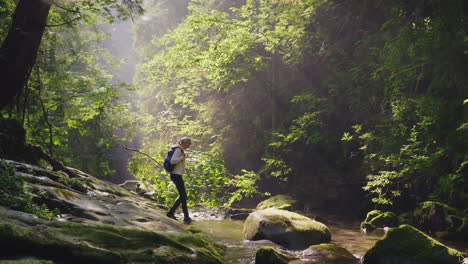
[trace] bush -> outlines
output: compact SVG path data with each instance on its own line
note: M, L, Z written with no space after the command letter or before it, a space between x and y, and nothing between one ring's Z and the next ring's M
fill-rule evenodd
M49 219L54 219L59 213L57 209L51 210L45 205L38 205L33 202L31 193L29 189L26 185L23 178L19 177L15 172L15 168L2 160L0 160L0 205L11 209L34 214L42 218Z

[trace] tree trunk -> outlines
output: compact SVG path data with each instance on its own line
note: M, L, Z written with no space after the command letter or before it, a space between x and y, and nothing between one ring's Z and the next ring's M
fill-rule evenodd
M20 95L24 86L28 80L32 68L35 62L38 50L46 24L51 2L50 0L20 0L16 8L8 35L3 42L0 51L0 75L1 85L0 108L12 103L15 97Z

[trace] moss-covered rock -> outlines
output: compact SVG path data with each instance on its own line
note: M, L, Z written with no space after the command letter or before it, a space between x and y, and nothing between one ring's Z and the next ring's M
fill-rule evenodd
M313 263L323 263L346 264L358 264L360 260L353 256L353 254L346 249L333 244L320 244L318 245L314 245L305 250L301 254L301 259L305 258L310 259L317 261Z
M390 227L395 227L399 225L399 220L397 215L392 212L384 212L380 210L374 210L369 212L366 216L365 220L361 224L361 229L365 232L371 232L377 228Z
M454 208L442 203L433 201L425 201L427 202L420 203L413 213L414 219L414 224L420 228L426 230L434 232L439 231L447 231L453 224L450 215L456 215L463 216L463 213Z
M274 208L284 210L292 210L297 203L297 200L295 200L289 196L285 195L277 195L259 203L256 208L256 210L263 210L269 208Z
M291 249L303 249L315 244L326 243L331 240L331 235L329 230L326 225L296 213L284 210L272 209L267 209L265 210L261 210L251 213L244 223L244 238L250 240L258 240L265 239L270 240L278 244Z
M262 247L257 250L255 258L255 264L286 264L290 262L290 261L294 259L294 257L284 254L271 247Z
M154 232L137 229L117 227L109 225L97 225L70 223L55 222L48 225L39 224L35 226L23 226L11 223L0 223L0 247L13 256L26 255L44 259L51 259L58 262L69 263L123 263L136 262L159 263L222 263L222 254L223 246L211 243L191 234L172 232L168 233L162 232Z
M167 211L156 204L114 184L103 181L75 169L67 168L67 172L72 171L75 178L70 178L64 173L53 172L36 166L12 161L5 161L28 185L33 193L35 201L45 204L51 208L60 208L61 216L55 221L41 219L36 216L13 210L0 206L0 257L11 261L28 258L28 261L48 260L60 263L180 263L188 264L193 263L222 263L224 246L206 241L200 237L186 231L186 226L165 216ZM74 183L86 184L86 192L79 188L72 188Z
M369 222L375 217L383 213L383 211L379 210L373 210L369 212L368 212L364 221L365 222Z
M396 227L399 225L399 221L397 216L395 213L391 212L385 212L376 216L370 220L370 223L376 227L381 227L379 228L388 227Z
M399 227L390 229L385 236L374 245L363 257L363 264L381 264L400 263L423 264L459 264L463 258L463 255L459 251L449 248L413 227L409 225L403 225Z

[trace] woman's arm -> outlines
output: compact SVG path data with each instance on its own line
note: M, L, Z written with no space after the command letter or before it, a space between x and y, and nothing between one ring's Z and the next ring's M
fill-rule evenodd
M172 163L170 164L176 164L180 162L184 159L185 159L185 155L181 150L181 149L177 147L174 151L174 153L172 157L170 162Z

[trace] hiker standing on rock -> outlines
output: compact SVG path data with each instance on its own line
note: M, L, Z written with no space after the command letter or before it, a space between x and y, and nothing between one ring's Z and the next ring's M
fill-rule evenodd
M186 154L183 152L191 146L191 139L188 137L182 137L177 144L171 147L171 151L173 151L172 157L170 159L170 164L173 165L172 171L170 171L170 177L172 181L175 185L178 191L179 195L178 199L174 203L166 215L171 218L177 220L174 215L175 211L181 204L184 215L184 223L189 224L192 220L189 216L187 205L187 196L184 182L182 176L185 170L186 158Z

